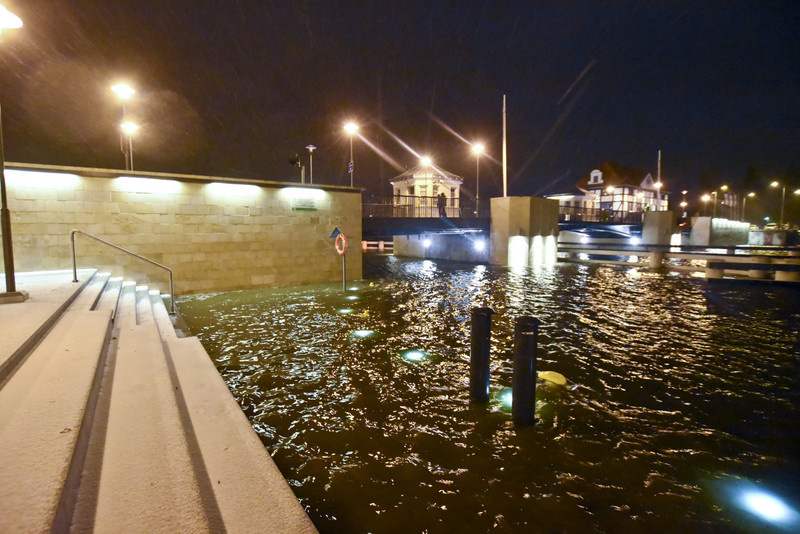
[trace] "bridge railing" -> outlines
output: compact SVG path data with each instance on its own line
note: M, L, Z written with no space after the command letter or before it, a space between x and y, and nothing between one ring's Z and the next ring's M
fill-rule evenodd
M576 206L559 206L559 222L601 222L631 224L641 224L643 220L643 212L639 211L634 212L616 211L608 209L594 208L587 208Z
M362 212L364 217L395 218L436 218L441 216L438 205L438 197L426 197L402 195L387 197L373 197L366 199L362 205ZM449 218L476 218L476 208L474 199L447 198L444 208L445 215ZM489 216L489 206L481 201L481 216Z

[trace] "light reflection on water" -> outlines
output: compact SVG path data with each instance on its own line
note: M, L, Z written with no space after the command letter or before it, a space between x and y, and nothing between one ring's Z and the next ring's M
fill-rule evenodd
M336 284L306 288L244 291L182 298L178 304L193 333L198 335L281 470L321 532L551 532L718 532L749 528L715 496L708 481L732 476L770 481L773 487L795 490L800 464L794 449L800 438L798 373L800 306L797 290L757 285L705 285L695 278L618 267L566 264L529 271L369 256L364 259L367 278L345 293ZM531 429L514 428L500 394L511 386L513 320L522 314L541 318L539 369L561 372L570 381L567 389L541 383L537 391L537 425ZM486 408L468 402L470 310L477 305L493 307L492 399ZM403 357L414 350L424 357Z

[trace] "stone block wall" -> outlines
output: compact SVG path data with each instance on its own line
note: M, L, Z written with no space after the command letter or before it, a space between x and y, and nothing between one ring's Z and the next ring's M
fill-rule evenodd
M336 226L348 237L347 279L361 279L361 191L347 187L319 186L195 176L17 164L6 165L8 201L11 214L16 271L72 269L70 231L80 229L173 269L176 294L220 291L269 286L288 286L341 281L341 260L329 235ZM77 234L75 240L79 268L96 267L168 292L168 277L164 271Z

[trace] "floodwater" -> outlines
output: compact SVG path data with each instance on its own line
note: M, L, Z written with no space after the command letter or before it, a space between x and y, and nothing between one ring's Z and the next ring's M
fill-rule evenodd
M208 351L254 427L319 530L324 533L507 532L800 532L800 455L800 291L782 286L740 283L707 284L686 274L647 272L624 266L562 264L537 270L518 270L385 256L365 256L365 279L352 283L297 288L243 291L186 297L179 301L180 311ZM525 315L540 318L538 371L555 370L569 379L566 388L539 381L535 426L517 428L503 400L512 384L512 338L514 319ZM494 308L491 401L485 406L469 402L470 311L478 305Z

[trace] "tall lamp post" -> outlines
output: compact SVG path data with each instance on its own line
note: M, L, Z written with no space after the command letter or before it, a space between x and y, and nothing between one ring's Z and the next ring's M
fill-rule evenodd
M479 167L480 157L485 148L482 144L477 143L472 146L472 150L476 157L476 204L475 213L476 217L479 216L480 206L480 194L479 189L480 185L479 174Z
M748 198L753 198L756 196L755 192L750 192L743 196L742 215L742 219L745 223L747 221L746 216L746 203Z
M706 216L707 212L707 204L710 199L711 198L709 194L704 194L701 198L701 199L703 203L703 216Z
M313 184L313 152L317 147L313 145L309 145L305 147L309 152L309 183Z
M127 137L127 155L126 159L127 163L127 170L133 171L133 162L132 141L132 137L135 132L138 131L139 127L138 125L130 121L125 121L120 126L121 130Z
M2 120L0 115L0 204L0 228L2 232L2 246L3 250L6 288L6 293L0 295L5 302L19 302L25 299L24 293L16 290L10 213L8 208L4 168L4 158L2 132ZM2 39L2 30L7 29L16 29L22 27L21 19L7 10L4 6L0 5L0 39Z
M122 121L120 139L120 147L125 157L126 170L133 170L132 159L132 143L131 136L132 132L129 133L124 125L130 123L127 120L127 103L136 92L132 87L124 83L118 83L110 88L116 95L122 103ZM126 143L122 133L127 133L127 145ZM139 128L138 127L132 130L134 131Z
M345 131L347 132L350 137L350 160L348 165L348 169L350 176L350 186L353 187L354 183L353 176L354 170L353 147L353 137L359 129L358 125L352 122L348 122L344 127Z
M777 181L774 181L769 185L774 188L782 187L781 211L780 220L780 225L782 228L784 221L784 214L785 198L786 186Z
M688 205L686 201L686 196L688 192L687 190L683 190L682 193L682 201L680 205L683 209L683 218L687 217L687 213L686 209Z
M728 189L729 189L727 185L723 185L718 189L720 190L724 193L723 200L720 205L724 205L725 204L725 200L728 196Z

